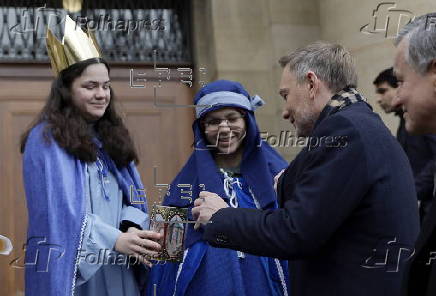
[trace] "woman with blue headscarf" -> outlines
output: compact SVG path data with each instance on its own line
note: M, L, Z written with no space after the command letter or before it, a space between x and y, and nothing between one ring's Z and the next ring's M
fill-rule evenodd
M188 208L192 209L194 200L183 197L179 185L190 184L194 199L198 196L200 191L205 190L221 195L231 207L270 209L277 208L276 196L273 186L273 177L288 165L279 154L265 142L261 141L253 110L265 104L259 96L251 97L239 82L220 80L205 85L195 96L196 116L193 126L195 141L192 155L170 186L163 204L169 206ZM235 295L288 295L287 280L287 263L273 258L255 256L234 250L214 248L202 240L203 229L195 230L190 223L186 232L184 258L182 263L167 263L153 267L148 280L147 295L206 295L210 296Z

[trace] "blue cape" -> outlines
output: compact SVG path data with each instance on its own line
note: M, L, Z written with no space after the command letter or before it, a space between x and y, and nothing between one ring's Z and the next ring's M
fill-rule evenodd
M241 107L236 100L235 103L214 105L210 106L206 113L215 110L225 107L236 107L245 109L247 114L245 117L247 129L247 133L244 139L244 151L241 166L241 173L251 189L262 209L275 208L276 204L276 194L273 188L273 179L276 174L288 166L287 162L267 143L261 140L258 127L255 120L254 111ZM193 122L194 142L194 150L187 162L171 184L163 203L165 205L180 207L187 207L192 209L194 200L198 197L200 191L204 190L216 193L223 198L228 199L223 188L223 178L213 158L213 156L200 129L200 117ZM198 92L195 98L195 104L205 95L215 92L226 91L238 93L247 97L247 101L251 99L248 93L239 83L225 80L218 80L207 85ZM193 244L202 238L203 230L194 231L191 223L188 227L185 243L185 248L189 248ZM190 184L192 187L192 200L180 198L187 195L182 193L177 184ZM192 219L191 213L189 218ZM204 184L204 187L199 185Z
M225 107L235 107L244 109L247 131L244 141L244 151L240 171L244 180L262 209L273 208L277 206L276 195L273 189L273 178L278 172L287 167L286 161L272 148L266 142L262 142L253 112L262 100L250 97L248 93L239 83L225 80L221 80L211 83L202 88L195 97L195 104L204 106L205 101L211 105L195 110L198 118L193 122L194 142L194 150L187 162L171 184L163 204L171 206L193 208L193 202L198 196L200 191L205 190L213 192L229 201L224 191L224 179L213 158L212 150L208 146L200 128L200 120L206 113ZM231 295L246 295L243 285L244 279L249 279L254 281L251 287L259 287L259 294L266 290L272 282L266 283L260 279L265 268L271 268L267 273L278 282L279 272L272 258L243 261L246 265L245 271L250 270L242 275L242 264L235 254L229 256L232 251L227 249L219 249L211 247L202 239L203 230L194 231L192 224L188 224L188 228L185 239L185 248L189 248L189 254L184 258L182 270L179 264L171 263L154 266L150 272L147 288L148 294L152 294L155 287L159 295ZM287 262L280 262L286 280ZM201 289L194 291L189 290L194 277L196 281L195 289ZM189 184L190 188L184 188Z
M82 233L85 227L86 208L85 195L85 162L81 161L69 154L61 148L49 133L50 144L44 140L43 135L46 123L41 123L34 127L30 133L26 143L23 158L23 177L27 201L28 215L28 241L26 251L26 264L25 277L26 295L48 295L52 296L67 295L72 295L76 279L76 259L81 243ZM141 196L134 196L132 200L140 202L133 205L130 201L130 186L136 189L143 188L139 175L133 163L119 170L111 159L109 168L116 178L122 191L126 204L131 205L145 212L147 211L145 199Z

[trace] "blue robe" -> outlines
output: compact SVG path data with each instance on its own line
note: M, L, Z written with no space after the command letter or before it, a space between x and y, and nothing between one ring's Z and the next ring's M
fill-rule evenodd
M189 250L179 273L177 264L166 263L162 266L156 266L152 268L147 285L147 295L153 295L154 288L159 296L172 295L178 273L180 278L177 282L177 295L253 295L246 289L248 281L256 288L259 293L268 292L259 295L274 295L276 285L271 289L272 279L279 279L279 269L284 266L284 271L288 267L284 261L277 265L275 259L255 259L245 253L246 259L238 259L236 251L224 250L218 250L209 246L203 239L204 229L194 230L192 224L188 224L184 244L185 249ZM246 191L237 190L238 199L245 197L246 203L241 202L240 207L255 207L263 209L273 209L277 207L276 194L273 188L273 177L288 165L286 161L267 143L261 140L259 131L255 118L253 107L248 108L246 103L254 103L253 99L239 83L225 80L220 80L211 83L202 88L195 97L196 104L206 95L224 91L234 92L241 95L226 102L212 101L208 102L209 106L201 114L226 107L239 108L245 110L246 134L243 140L243 153L240 169ZM230 199L225 190L223 173L221 174L213 157L213 148L209 147L200 126L202 116L193 122L194 142L194 150L187 162L171 184L163 205L192 209L194 200L198 197L200 191L206 190L217 194L229 203ZM189 219L193 219L191 210L188 214ZM245 102L242 96L246 96L247 102ZM270 280L265 276L270 274ZM255 198L257 205L253 205ZM191 287L197 291L192 292ZM270 272L264 271L270 268ZM260 275L261 280L257 282ZM184 188L188 185L189 189Z
M147 215L139 209L124 204L122 198L122 193L115 178L112 173L108 172L108 176L102 181L100 177L97 162L86 165L86 176L87 210L87 224L85 228L78 270L78 275L76 287L76 295L84 296L87 295L113 296L126 295L132 296L139 295L139 289L131 266L127 264L128 257L123 254L113 251L115 243L121 233L118 227L123 220L131 221L137 224L143 228L147 226ZM102 186L104 186L109 198L105 198Z
M288 295L288 281L287 262L272 258L261 257L228 249L213 248L203 241L198 241L185 251L183 263L167 263L153 267L148 280L148 295L153 295L156 290L156 295L167 296L171 295L180 296L185 295L194 296L206 295L211 296L234 295L242 296L261 295L279 296ZM239 208L259 208L259 204L250 191L249 186L242 177L226 178L232 182L231 186Z
M68 153L58 145L49 132L47 132L48 144L44 139L45 122L34 127L30 133L26 143L23 158L23 178L26 195L28 211L28 228L25 266L25 283L26 295L46 295L50 296L73 295L75 289L78 257L86 225L85 174L85 162L81 161ZM130 205L146 213L146 202L143 197L136 194L130 199L131 186L136 189L143 188L139 175L133 163L126 167L118 169L113 162L109 160L109 169L114 175L123 193L123 198L126 205Z

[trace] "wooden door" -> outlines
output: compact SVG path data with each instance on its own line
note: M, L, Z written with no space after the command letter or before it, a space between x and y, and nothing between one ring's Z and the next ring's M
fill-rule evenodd
M164 194L164 184L170 183L187 159L192 150L191 145L193 140L191 126L194 115L193 109L188 107L174 107L174 105L192 104L192 89L178 81L164 81L156 90L157 95L155 98L153 85L157 85L152 69L147 72L149 76L144 88L131 88L129 70L127 66L119 66L112 67L111 76L112 84L128 127L138 149L140 160L139 168L148 198L149 205L160 202L159 194ZM47 64L1 64L0 69L0 200L0 234L9 237L15 248L9 256L0 255L0 277L1 295L24 295L24 269L19 267L24 261L20 260L11 266L11 261L24 255L22 248L26 238L27 212L22 177L22 159L19 150L20 135L32 121L43 105L48 94L53 76Z

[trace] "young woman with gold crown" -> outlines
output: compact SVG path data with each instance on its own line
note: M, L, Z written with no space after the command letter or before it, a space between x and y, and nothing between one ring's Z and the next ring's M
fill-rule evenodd
M102 58L94 38L75 26L75 22L67 16L64 37L60 43L48 29L47 46L53 69L57 73L46 104L28 131L23 134L21 148L23 155L23 172L29 218L26 262L30 262L26 268L26 295L140 295L140 286L137 282L129 260L133 256L136 261L149 264L143 255L155 255L161 246L154 241L160 239L160 234L142 229L148 229L148 218L145 200L130 196L131 188L143 188L136 166L138 159L132 140L127 129L115 108L115 96L110 85L109 66ZM145 268L141 263L136 268Z

